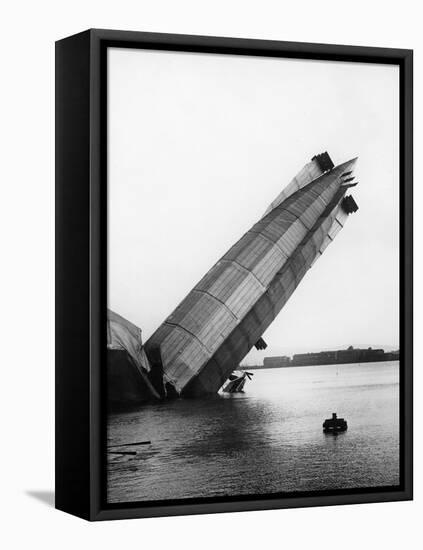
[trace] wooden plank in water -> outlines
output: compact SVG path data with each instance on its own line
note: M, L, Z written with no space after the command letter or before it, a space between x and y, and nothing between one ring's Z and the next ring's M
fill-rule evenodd
M131 446L146 445L151 444L151 441L143 441L139 442L129 443L124 444L114 445L109 445L108 448L112 448L121 447Z

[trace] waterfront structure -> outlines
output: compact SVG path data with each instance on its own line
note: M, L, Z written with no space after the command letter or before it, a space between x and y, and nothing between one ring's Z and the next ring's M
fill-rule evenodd
M281 368L283 367L290 366L291 362L291 358L287 356L276 356L272 357L265 357L263 361L263 368Z
M314 365L339 364L374 362L397 360L399 357L399 351L393 352L385 352L384 349L362 348L356 348L350 346L346 349L309 353L295 354L292 359L291 366L307 366Z
M341 364L390 361L399 360L399 350L389 352L385 352L384 349L364 348L356 348L350 346L346 349L306 353L294 354L292 358L285 356L264 357L263 367L248 367L250 370L262 368L277 368L301 366L326 365L333 364Z
M145 347L156 380L155 389L162 395L198 395L217 392L254 345L260 350L266 347L262 335L279 313L308 270L343 227L350 213L355 212L358 208L353 198L347 194L348 189L356 184L353 173L357 158L335 166L326 152L314 157L293 179L272 203L261 218L209 271L147 341Z

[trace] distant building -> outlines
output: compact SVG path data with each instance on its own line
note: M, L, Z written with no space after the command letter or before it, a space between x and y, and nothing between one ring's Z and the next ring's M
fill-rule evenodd
M394 350L396 351L388 352L385 355L385 360L389 361L394 360L399 360L400 356L400 351L398 350Z
M325 352L317 352L298 354L294 354L292 361L292 366L297 366L319 364L329 364L337 362L338 352L336 351L329 351Z
M288 357L284 356L280 357L268 357L264 358L264 363L263 368L274 368L292 366L305 366L354 363L377 362L384 361L399 360L399 350L391 352L386 352L382 349L374 349L370 347L366 349L362 348L356 348L350 346L345 350L341 350L314 352L297 354L293 355L292 360Z
M263 368L274 368L289 367L291 363L291 358L287 356L283 356L279 357L268 357L264 358L263 364Z

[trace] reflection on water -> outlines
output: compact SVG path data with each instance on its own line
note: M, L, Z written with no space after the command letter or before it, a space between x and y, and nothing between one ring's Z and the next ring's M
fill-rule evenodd
M113 445L151 439L151 444L136 448L137 455L108 455L108 502L121 502L283 492L399 485L399 373L398 362L355 365L301 367L255 371L243 394L220 394L209 398L176 400L143 406L136 411L109 415L108 444ZM348 421L348 431L336 436L323 434L322 421L336 412Z

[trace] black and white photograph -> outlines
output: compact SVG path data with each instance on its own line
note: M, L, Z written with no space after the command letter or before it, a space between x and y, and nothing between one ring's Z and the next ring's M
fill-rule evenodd
M298 550L413 550L421 536L423 477L418 471L423 459L423 401L419 397L423 290L422 199L420 152L423 138L419 125L423 90L423 44L419 6L415 1L384 2L207 0L21 1L2 5L1 168L2 290L1 501L0 547L9 550L145 550L267 550L266 546Z
M107 353L105 399L107 412L106 501L110 505L312 495L365 490L393 491L401 486L400 433L401 358L400 339L400 77L399 65L111 47L107 48Z

